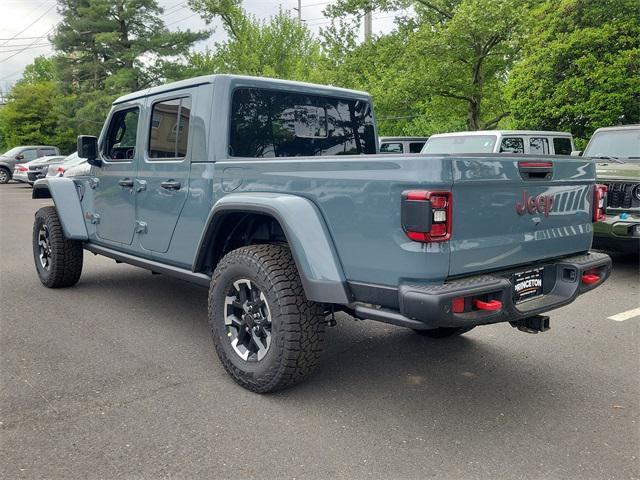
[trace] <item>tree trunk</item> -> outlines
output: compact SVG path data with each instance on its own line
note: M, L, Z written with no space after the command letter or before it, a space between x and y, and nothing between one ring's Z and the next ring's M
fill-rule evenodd
M468 111L467 122L467 126L470 131L480 130L481 128L480 118L481 110L481 97L478 95L473 95L469 102Z
M484 57L482 47L480 44L474 45L475 60L473 65L472 78L472 89L473 93L470 97L468 109L467 124L469 130L480 130L481 128L480 118L481 112L482 92L484 77L483 79L482 65Z

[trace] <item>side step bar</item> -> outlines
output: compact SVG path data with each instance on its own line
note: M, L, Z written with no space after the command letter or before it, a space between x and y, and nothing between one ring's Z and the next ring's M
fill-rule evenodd
M392 311L380 308L374 308L359 304L356 304L353 309L353 315L357 318L378 321L398 326L410 328L416 330L423 330L428 329L427 325L423 322L411 319L397 312Z
M195 273L189 270L169 265L159 262L138 257L117 251L109 248L88 243L83 244L84 249L95 254L111 258L120 263L125 263L152 271L154 273L159 273L164 274L203 286L208 287L210 283L211 277L202 273Z

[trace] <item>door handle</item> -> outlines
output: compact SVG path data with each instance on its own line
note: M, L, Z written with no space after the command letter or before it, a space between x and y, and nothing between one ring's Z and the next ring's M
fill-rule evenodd
M119 186L131 188L134 186L134 182L133 180L128 178L125 178L118 181Z
M170 180L163 182L160 185L162 188L170 190L179 190L181 187L181 183L176 181Z

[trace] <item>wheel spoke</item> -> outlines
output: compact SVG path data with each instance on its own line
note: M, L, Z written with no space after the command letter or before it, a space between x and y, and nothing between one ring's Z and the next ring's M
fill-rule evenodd
M251 337L253 342L258 348L258 354L261 352L266 352L266 347L263 343L261 338L254 332L252 330ZM260 354L259 357L261 358Z

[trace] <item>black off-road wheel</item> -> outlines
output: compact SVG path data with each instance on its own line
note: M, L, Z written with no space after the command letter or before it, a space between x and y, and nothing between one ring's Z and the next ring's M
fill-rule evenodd
M36 212L33 230L33 251L35 264L40 281L47 287L52 288L70 287L76 284L81 276L83 261L83 250L81 242L66 239L55 207L43 207Z
M460 328L440 327L435 329L425 330L413 330L419 335L431 338L438 339L446 338L461 335L473 329L475 327L461 327Z
M3 167L0 167L0 184L5 184L9 182L11 178L11 174L9 170Z
M305 379L318 364L323 344L325 326L322 306L306 299L298 272L290 251L287 247L278 245L255 245L240 248L229 253L220 261L212 278L209 293L209 322L216 351L225 369L237 383L249 390L259 393L271 392L288 387Z

